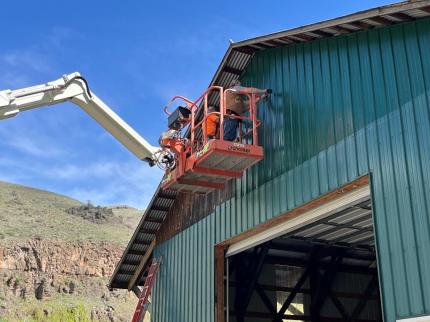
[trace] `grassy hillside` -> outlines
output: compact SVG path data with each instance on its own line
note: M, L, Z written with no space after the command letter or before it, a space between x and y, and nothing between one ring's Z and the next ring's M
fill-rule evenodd
M25 322L130 321L137 300L134 294L118 290L111 292L106 287L111 273L142 215L144 211L124 206L112 206L104 208L90 207L95 211L101 211L108 215L102 221L94 222L78 213L87 206L76 200L55 193L4 182L0 183L0 322ZM37 288L41 283L45 284L42 299L37 296Z
M0 221L2 225L0 232L0 240L6 241L32 237L41 237L45 239L78 240L84 240L105 241L125 246L142 215L142 211L126 207L112 207L113 212L122 222L115 221L101 224L94 223L79 217L68 214L67 209L81 205L79 201L57 194L45 191L9 183L0 182Z

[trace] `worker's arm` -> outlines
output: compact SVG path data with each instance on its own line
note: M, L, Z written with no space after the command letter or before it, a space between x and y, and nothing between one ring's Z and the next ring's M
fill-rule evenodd
M119 141L130 151L140 159L153 163L154 159L154 153L160 149L151 145L104 103L104 102L91 92L85 79L78 73L74 73L61 77L63 78L45 84L12 91L10 90L0 91L0 120L16 116L19 112L50 105L61 103L66 101L70 101L81 107L86 112Z

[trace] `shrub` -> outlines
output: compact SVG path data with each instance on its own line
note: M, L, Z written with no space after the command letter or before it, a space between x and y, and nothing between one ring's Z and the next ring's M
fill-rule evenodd
M47 317L42 310L35 310L32 315L33 319L31 322L89 322L91 321L88 313L83 304L79 304L72 307L68 307L56 308L52 310L50 314Z

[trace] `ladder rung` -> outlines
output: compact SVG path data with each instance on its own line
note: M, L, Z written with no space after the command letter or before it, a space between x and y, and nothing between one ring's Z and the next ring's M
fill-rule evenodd
M135 312L133 316L132 322L137 322L143 313L143 318L145 314L148 306L147 304L149 296L151 292L156 272L160 263L154 260L151 265L149 269L148 274L146 277L143 289L136 308Z

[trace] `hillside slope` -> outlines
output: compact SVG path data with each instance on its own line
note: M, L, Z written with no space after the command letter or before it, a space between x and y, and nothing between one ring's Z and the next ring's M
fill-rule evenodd
M0 321L129 321L136 302L135 296L126 292L110 292L106 286L109 278L141 216L142 211L124 206L108 207L95 207L91 205L84 205L76 200L50 192L8 183L0 182L0 271Z

